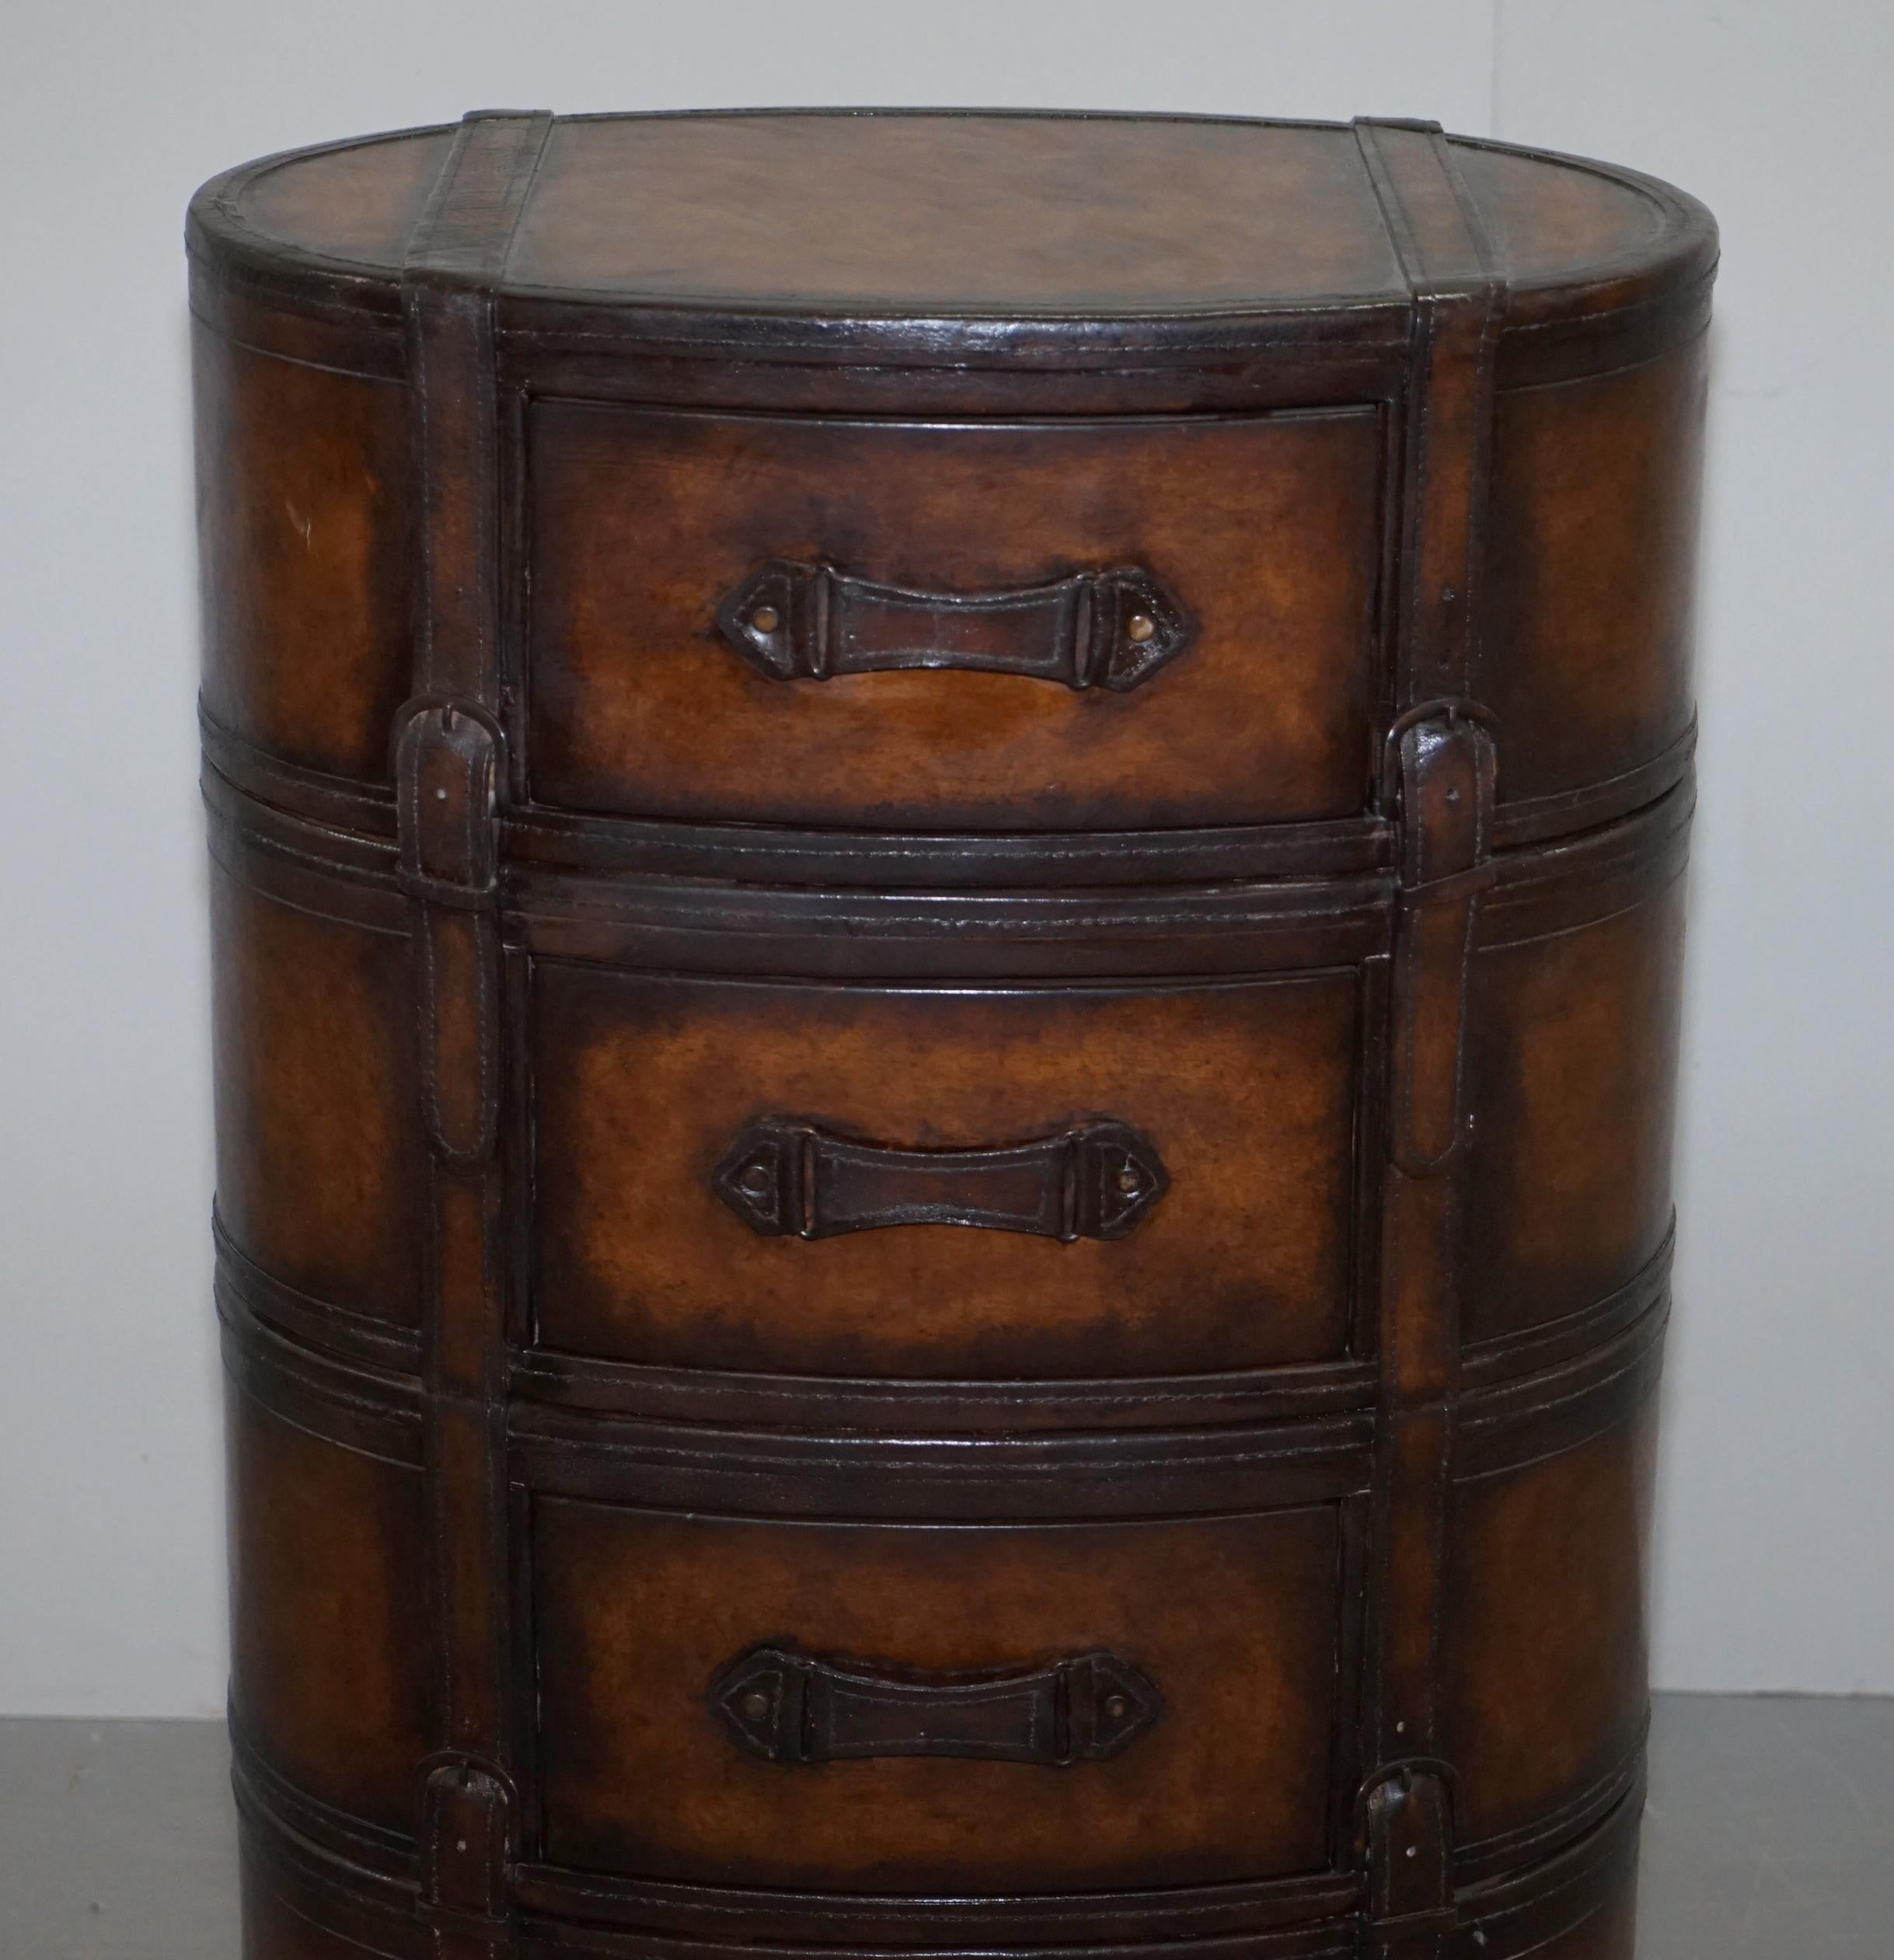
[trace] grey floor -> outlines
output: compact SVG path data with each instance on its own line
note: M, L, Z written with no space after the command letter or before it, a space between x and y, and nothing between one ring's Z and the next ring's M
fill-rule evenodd
M1894 1700L1663 1697L1657 1705L1641 1893L1640 1960L1888 1960L1894 1950ZM219 1724L0 1721L0 1954L6 1960L235 1960L238 1953L232 1818Z

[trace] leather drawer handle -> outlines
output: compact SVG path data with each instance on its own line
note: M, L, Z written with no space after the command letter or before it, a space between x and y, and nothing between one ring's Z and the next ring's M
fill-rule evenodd
M1122 693L1142 684L1190 644L1193 630L1181 607L1149 572L1133 567L1077 574L1029 588L971 594L920 591L869 582L825 563L778 560L766 562L731 593L717 610L717 625L738 653L764 677L780 682L908 668L961 668L1047 678L1077 690L1095 687Z
M1128 1126L1108 1120L1089 1122L1047 1138L1003 1148L909 1149L860 1142L794 1118L769 1116L741 1130L712 1175L716 1194L759 1234L813 1239L898 1226L944 1224L1029 1233L1060 1240L1121 1239L1153 1208L1170 1182L1154 1146Z
M710 1686L710 1706L745 1749L774 1763L797 1764L889 1756L954 1757L1063 1766L1114 1756L1156 1720L1163 1705L1156 1689L1138 1668L1116 1655L1096 1651L1031 1670L945 1675L815 1658L781 1646L752 1650L719 1671Z

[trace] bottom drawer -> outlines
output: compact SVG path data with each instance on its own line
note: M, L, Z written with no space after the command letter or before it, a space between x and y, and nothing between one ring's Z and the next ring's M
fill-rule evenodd
M1338 1505L1184 1521L985 1526L771 1522L660 1513L573 1498L538 1498L531 1539L539 1709L536 1772L543 1856L558 1866L705 1882L857 1891L942 1889L975 1892L1198 1883L1318 1871L1329 1866L1343 1659L1342 1514Z

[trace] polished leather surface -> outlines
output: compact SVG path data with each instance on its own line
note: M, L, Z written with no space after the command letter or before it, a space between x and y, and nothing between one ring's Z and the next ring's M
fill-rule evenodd
M1391 124L818 113L595 120L504 114L232 172L193 207L206 640L203 707L216 930L218 1303L230 1378L236 1744L251 1960L534 1960L553 1955L1177 1949L1390 1960L1629 1960L1645 1704L1645 1553L1668 1284L1670 1144L1690 779L1690 600L1711 226L1700 207L1650 180Z

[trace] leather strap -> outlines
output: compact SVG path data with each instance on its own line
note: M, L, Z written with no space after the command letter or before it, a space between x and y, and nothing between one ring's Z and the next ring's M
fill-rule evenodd
M416 694L498 710L499 531L501 494L493 295L553 123L549 114L479 111L465 118L408 246L403 281L413 421L412 446L420 495L421 576L415 613Z
M421 518L414 619L415 696L398 722L395 747L400 881L411 902L423 1125L431 1159L424 1456L432 1562L439 1752L425 1767L419 1794L422 1913L434 1960L501 1960L510 1951L514 1808L508 1774L506 1573L504 1193L497 1146L501 1103L501 958L497 912L497 807L504 788L498 534L502 497L492 295L552 122L549 116L482 113L462 124L410 243L403 281L415 466Z
M507 1910L511 1793L494 1774L459 1756L434 1759L425 1770L422 1786L420 1844L423 1895L429 1911L437 1951L448 1955L490 1951L490 1928Z
M1491 270L1492 253L1445 138L1437 124L1359 120L1355 127L1364 162L1409 284L1411 352L1404 424L1397 666L1403 710L1432 698L1466 698L1470 689L1480 536L1490 465L1495 344L1504 285Z
M1488 728L1462 704L1445 703L1400 727L1393 738L1400 825L1400 899L1397 919L1393 1009L1395 1094L1390 1105L1390 1157L1409 1176L1432 1177L1445 1170L1466 1142L1464 1076L1468 979L1479 898L1493 878L1490 846L1495 772L1495 747Z
M1371 1581L1358 1849L1366 1881L1363 1949L1376 1960L1436 1960L1453 1927L1451 1768L1440 1763L1439 1640L1460 1349L1460 1235L1470 967L1481 894L1488 881L1497 758L1489 719L1473 699L1483 514L1489 476L1495 343L1504 293L1474 209L1438 124L1362 121L1355 127L1363 160L1410 288L1411 352L1403 414L1395 668L1397 712L1388 740L1386 796L1400 825L1400 892L1388 990L1388 1093L1382 1203L1380 1345L1381 1425L1370 1517Z
M497 892L494 821L499 741L490 726L462 709L424 706L410 713L398 738L399 881L412 900L417 964L418 1038L426 1135L436 1160L461 1173L477 1173L493 1155L499 1105L498 943L494 909Z
M1365 1960L1436 1960L1456 1922L1449 1863L1450 1784L1437 1764L1396 1765L1366 1794L1364 1825L1369 1860Z

